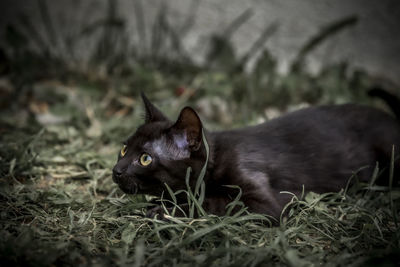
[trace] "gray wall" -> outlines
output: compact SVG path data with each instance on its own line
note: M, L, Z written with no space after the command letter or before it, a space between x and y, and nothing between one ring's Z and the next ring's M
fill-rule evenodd
M279 60L279 68L283 73L287 68L288 64L296 54L304 42L319 31L322 26L349 15L356 14L360 19L358 24L339 33L329 39L309 56L309 63L310 71L317 71L321 65L344 60L348 61L352 67L362 68L374 75L389 78L400 85L400 1L396 0L371 1L367 0L263 0L201 0L195 9L191 8L192 1L186 0L169 0L169 20L172 25L182 25L191 10L196 10L196 20L192 30L188 34L185 39L185 46L195 58L201 59L204 52L205 43L205 37L214 32L221 32L240 14L248 8L252 8L253 15L235 34L232 40L240 53L246 52L265 27L276 21L279 25L278 30L266 44L269 49ZM51 13L60 32L70 32L78 29L83 25L100 17L105 13L107 1L103 0L82 1L76 0L48 1ZM33 23L40 29L42 24L37 6L37 1L29 0L1 0L0 31L7 22L14 21L21 12L29 13L33 19ZM119 13L128 19L128 30L134 38L136 30L133 0L119 0ZM148 0L143 2L145 19L150 26L163 0ZM80 48L83 58L90 44L86 44Z

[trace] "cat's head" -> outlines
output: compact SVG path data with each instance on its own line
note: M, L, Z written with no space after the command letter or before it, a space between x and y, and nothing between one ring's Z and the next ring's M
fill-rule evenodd
M206 159L206 155L204 145L202 139L202 124L199 117L192 108L186 107L182 109L178 118L175 122L171 121L159 110L142 93L142 97L146 112L145 121L125 143L118 156L118 160L113 169L113 179L119 186L122 191L132 194L139 193L158 195L164 190L164 182L174 190L185 188L185 181L186 171L189 166L193 169L191 177L197 177Z

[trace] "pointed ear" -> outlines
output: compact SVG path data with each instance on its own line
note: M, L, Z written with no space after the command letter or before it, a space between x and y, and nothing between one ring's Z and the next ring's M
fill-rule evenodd
M143 92L141 92L141 96L145 107L145 122L147 123L159 121L164 121L168 120L163 114L163 113L154 106L148 99Z
M186 137L190 150L197 151L200 147L202 140L202 124L200 119L196 112L190 107L186 107L181 110L179 117L176 122L172 127L174 130L181 131L185 133Z

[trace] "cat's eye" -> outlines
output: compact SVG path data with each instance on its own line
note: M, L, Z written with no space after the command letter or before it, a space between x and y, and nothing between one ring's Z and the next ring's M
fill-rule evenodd
M120 153L122 157L126 154L127 150L127 146L125 145L124 144L120 152Z
M147 166L151 163L153 159L152 158L149 154L145 153L144 153L140 156L140 160L139 160L141 165L143 166Z

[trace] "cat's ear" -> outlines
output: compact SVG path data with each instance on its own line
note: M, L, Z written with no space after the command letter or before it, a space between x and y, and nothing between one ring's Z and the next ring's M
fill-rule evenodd
M164 121L168 120L161 111L156 108L148 99L143 92L141 92L141 96L145 107L145 122L147 123L159 121Z
M200 119L196 112L190 107L184 107L181 111L176 123L171 127L175 130L180 132L184 132L188 143L189 149L193 151L197 151L200 147L202 139L202 124Z

